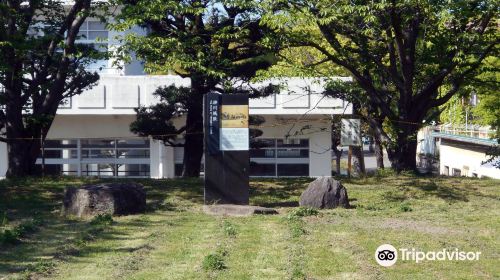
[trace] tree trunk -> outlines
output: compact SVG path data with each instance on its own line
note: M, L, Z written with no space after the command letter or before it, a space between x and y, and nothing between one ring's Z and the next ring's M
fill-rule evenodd
M10 178L29 176L40 175L40 169L36 165L36 160L39 155L40 151L40 139L34 140L12 140L7 143L8 169L6 175L9 179Z
M397 135L396 141L388 151L391 160L391 164L392 168L398 172L405 170L416 171L416 160L417 138L417 131L415 130L413 131L408 129L406 133L401 133Z
M373 137L374 141L374 151L376 160L377 168L380 169L384 169L384 160L383 162L384 157L383 153L383 149L381 141L379 137Z
M337 175L341 175L341 161L342 151L340 150L335 150L336 160L336 173Z
M200 171L201 161L204 151L203 118L203 96L209 92L211 84L209 84L207 78L202 74L196 73L191 76L191 90L192 90L190 99L187 104L185 104L187 110L186 123L186 131L184 147L183 170L182 177L200 177Z
M363 151L362 146L353 146L352 149L352 156L353 160L352 167L353 168L352 172L353 176L362 176L366 174L364 158L364 154Z
M384 118L380 115L376 115L373 110L370 114L373 114L373 118L369 118L367 121L370 127L369 132L372 136L374 152L376 160L377 168L381 169L385 168L384 164L383 143L389 144L390 140L383 130L383 122Z
M202 107L200 103L199 108L195 108L199 106L194 106L188 109L186 121L186 131L184 149L183 168L182 177L200 177L200 167L201 161L203 154L204 149L203 136L203 118Z

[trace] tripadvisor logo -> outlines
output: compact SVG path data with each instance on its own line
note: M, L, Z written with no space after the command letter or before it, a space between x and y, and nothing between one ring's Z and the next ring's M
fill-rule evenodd
M375 253L375 258L378 264L382 266L387 267L391 266L395 264L397 260L397 252L396 248L389 244L383 244L378 247Z
M375 259L379 265L386 267L392 266L397 262L398 258L402 261L413 261L417 263L424 261L436 261L434 260L443 261L447 260L450 261L478 261L482 252L469 252L461 251L456 248L452 250L444 249L437 251L430 251L426 252L418 250L414 248L410 249L406 248L400 248L398 255L398 250L393 246L389 244L383 244L378 247L375 252Z

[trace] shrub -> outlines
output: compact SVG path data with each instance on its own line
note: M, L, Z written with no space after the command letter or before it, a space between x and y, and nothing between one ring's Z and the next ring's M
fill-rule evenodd
M230 237L236 236L237 232L237 230L235 226L231 223L228 221L224 221L223 223L223 227L224 231L227 236L232 236Z
M220 253L213 253L206 256L205 257L202 264L203 269L208 270L222 270L226 268L224 261L224 256Z

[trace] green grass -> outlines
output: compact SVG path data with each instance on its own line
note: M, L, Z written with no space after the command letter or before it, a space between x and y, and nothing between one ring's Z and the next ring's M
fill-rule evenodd
M197 179L185 180L138 180L146 186L148 194L148 211L144 214L119 217L100 216L92 220L84 220L62 217L60 213L64 186L110 180L66 178L48 179L0 180L0 234L17 231L16 241L0 244L0 279L261 279L500 279L500 236L500 181L462 178L424 177L404 175L379 174L372 178L345 180L352 209L313 210L298 207L298 198L311 179L255 180L251 182L251 204L278 208L280 214L272 216L230 217L214 217L203 214L201 208L203 196L202 181ZM426 251L457 248L467 251L482 251L481 260L475 261L399 262L391 268L380 267L374 260L374 250L383 243L389 243L397 247L415 248Z

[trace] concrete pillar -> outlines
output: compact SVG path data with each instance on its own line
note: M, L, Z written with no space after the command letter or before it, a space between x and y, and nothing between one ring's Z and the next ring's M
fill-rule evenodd
M70 159L71 157L70 150L68 149L63 149L62 151L62 155L61 159L66 160ZM71 173L69 173L70 169L70 164L63 164L63 168L62 169L63 175L71 175ZM61 144L68 144L71 142L67 140L63 140L62 139Z
M331 144L332 146L331 137L331 131L330 126L324 126L328 128L324 131L314 133L310 134L309 140L310 150L309 155L310 159L309 172L309 176L313 177L326 176L331 176L332 172L332 159ZM316 124L319 126L321 124Z
M161 178L160 169L163 167L160 164L161 157L160 152L160 145L159 141L153 140L151 138L150 143L150 177L153 178Z
M7 148L7 144L3 142L0 142L0 178L1 178L5 177L6 171L7 173L8 165Z
M174 151L174 147L168 146L164 146L164 153L162 153L163 169L163 178L174 178L175 176L175 168Z

